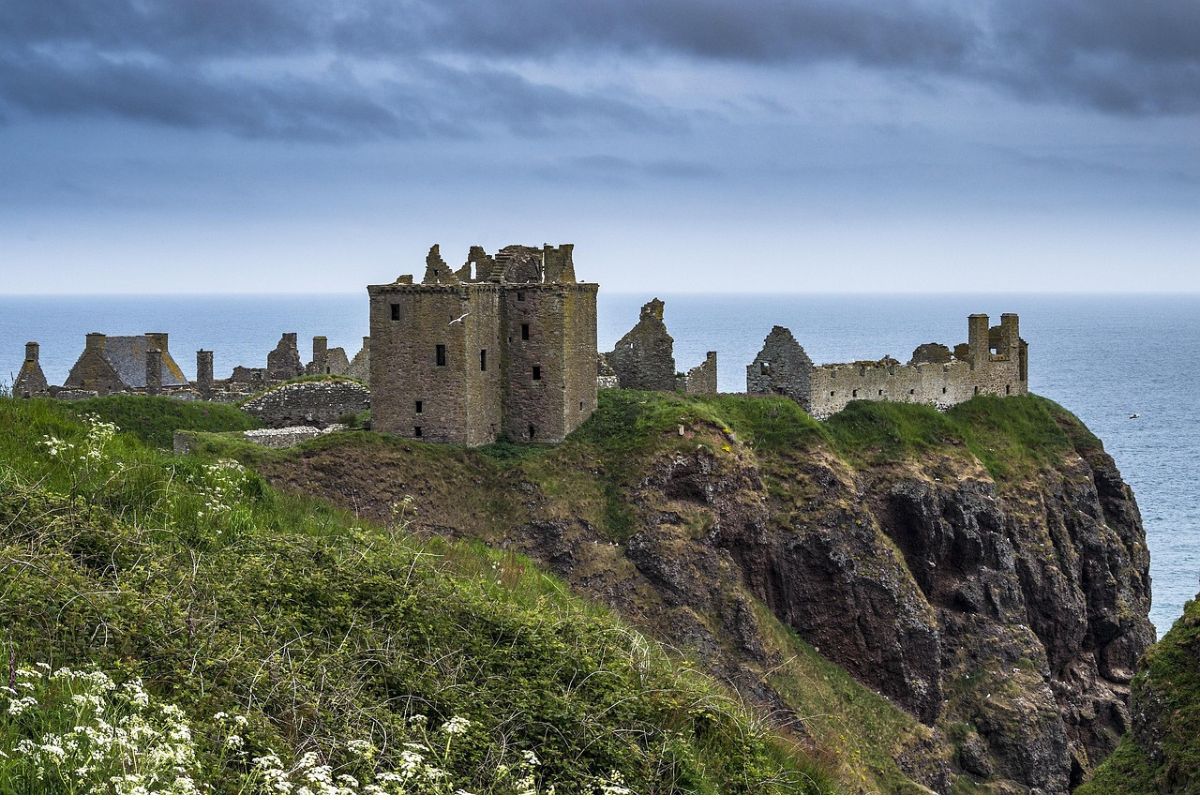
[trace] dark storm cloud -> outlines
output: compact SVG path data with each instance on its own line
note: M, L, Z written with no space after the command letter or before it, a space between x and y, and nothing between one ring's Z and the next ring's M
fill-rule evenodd
M581 90L568 79L549 85L519 75L520 64L548 58L584 73L599 58L616 55L630 62L668 57L691 63L733 63L760 70L795 70L809 64L835 62L901 78L950 77L1007 90L1022 98L1067 104L1123 115L1200 112L1200 2L1172 0L1132 3L1109 0L1016 0L983 6L925 0L814 0L810 2L705 0L610 0L606 2L423 0L330 3L313 0L66 0L6 0L0 3L0 115L105 115L179 127L221 129L240 136L322 140L474 135L493 127L526 137L602 127L621 130L679 130L686 114L619 87Z

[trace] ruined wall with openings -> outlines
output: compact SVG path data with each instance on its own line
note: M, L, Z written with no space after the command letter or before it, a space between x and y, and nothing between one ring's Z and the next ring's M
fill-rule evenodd
M841 410L854 400L885 400L926 404L944 409L966 401L977 395L1010 396L1028 394L1027 344L1019 337L1019 320L1016 314L1003 314L1001 326L990 328L987 315L977 314L969 317L967 347L954 348L968 358L944 360L943 346L933 348L928 344L919 347L910 363L902 365L892 360L822 365L812 370L811 399L807 408L814 417L825 418ZM936 362L920 362L931 356L938 358Z
M807 409L810 405L812 390L813 362L789 330L776 324L764 340L764 344L752 363L747 366L747 393L752 394L775 394L789 397Z

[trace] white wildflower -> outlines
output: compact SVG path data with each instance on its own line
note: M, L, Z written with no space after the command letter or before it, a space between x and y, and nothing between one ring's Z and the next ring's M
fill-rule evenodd
M454 716L442 724L441 730L450 735L457 735L465 732L472 723L467 719L460 716Z

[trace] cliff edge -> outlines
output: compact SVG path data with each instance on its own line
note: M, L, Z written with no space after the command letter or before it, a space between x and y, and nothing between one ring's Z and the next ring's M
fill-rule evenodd
M1136 501L1100 442L1064 409L1040 397L976 398L945 413L917 405L858 402L821 424L784 398L694 397L615 390L602 393L599 411L561 447L497 445L477 450L434 446L362 432L331 435L287 454L244 453L276 485L321 496L378 521L406 513L421 534L473 539L525 552L647 633L680 648L843 767L845 784L860 788L1064 792L1084 782L1130 726L1129 692L1137 661L1151 642L1149 558ZM819 670L826 658L884 698L855 728L827 718L863 706L861 697L836 710L835 676Z

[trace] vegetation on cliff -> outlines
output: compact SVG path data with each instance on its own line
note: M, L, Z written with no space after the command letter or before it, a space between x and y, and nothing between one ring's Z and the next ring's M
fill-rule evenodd
M1109 758L1098 768L1090 782L1081 787L1082 793L1125 794L1200 793L1200 597L1185 605L1184 613L1167 634L1147 651L1132 685L1132 728Z
M717 686L602 610L584 603L521 556L469 544L408 538L408 504L395 504L384 524L372 525L318 502L277 493L253 472L230 460L172 455L150 447L96 417L81 417L69 403L1 400L0 407L0 672L9 677L0 730L0 791L151 790L281 791L368 788L384 790L725 792L808 791L832 788L828 774ZM129 416L149 441L159 441L157 414ZM72 762L81 747L97 748L90 772ZM137 731L134 746L121 750L117 730Z

